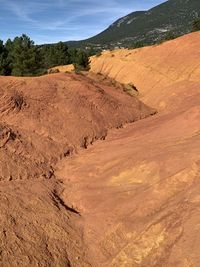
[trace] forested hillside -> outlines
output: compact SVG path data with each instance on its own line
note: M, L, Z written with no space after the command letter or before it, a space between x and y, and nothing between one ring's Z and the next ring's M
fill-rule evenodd
M169 38L169 36L177 37L187 33L191 31L193 26L193 21L200 16L200 0L169 0L149 10L145 11L139 11L131 13L126 16L119 19L111 25L105 30L97 35L89 39L78 42L69 42L68 44L71 46L82 47L91 45L105 48L111 46L128 46L133 45L138 42L146 44L153 44L159 42L163 39Z

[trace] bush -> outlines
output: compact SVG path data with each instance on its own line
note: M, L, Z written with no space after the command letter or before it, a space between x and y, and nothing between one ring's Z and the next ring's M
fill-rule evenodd
M127 49L135 49L144 47L145 45L143 42L139 41L137 42L136 42Z
M167 32L163 39L163 41L165 41L172 40L176 38L175 34L172 32Z
M26 107L26 102L24 97L22 93L17 91L14 89L11 93L10 99L12 104L12 108L15 109L19 110L18 111L22 109L25 105Z
M102 54L102 52L100 50L96 55L96 57L100 57Z
M76 55L75 62L73 63L75 71L76 72L85 71L83 70L88 71L90 68L90 60L87 54L87 53L82 50L79 50Z
M193 32L198 31L200 30L200 17L196 18L193 22L192 26L192 30Z
M162 36L158 42L157 43L157 44L161 44L167 41L172 40L178 37L178 35L175 35L173 32L169 31L164 34L166 35L162 35Z

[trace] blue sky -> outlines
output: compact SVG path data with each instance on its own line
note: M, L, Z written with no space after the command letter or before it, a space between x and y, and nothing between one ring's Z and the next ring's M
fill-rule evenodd
M78 40L90 37L100 32L106 28L117 19L134 11L139 10L146 10L163 2L166 0L86 0L0 0L1 11L0 20L0 39L4 40L18 36L24 33L28 34L37 44L71 40Z

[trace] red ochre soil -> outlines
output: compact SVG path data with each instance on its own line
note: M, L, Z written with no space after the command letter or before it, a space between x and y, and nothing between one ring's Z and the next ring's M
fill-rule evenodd
M35 78L16 78L0 77L1 128L0 133L0 241L0 266L62 266L123 267L196 267L200 266L200 256L199 252L200 242L200 192L200 77L194 73L199 73L200 51L200 33L194 33L160 45L127 52L132 54L130 61L137 61L138 70L125 62L122 69L132 73L127 80L112 75L97 67L104 61L104 67L112 63L111 59L103 59L106 55L96 58L96 72L116 79L121 83L134 83L140 92L139 96L148 106L118 89L80 75L70 74L58 74ZM123 57L117 60L117 54L125 51L112 51L113 68L117 68ZM150 65L144 69L145 56ZM155 110L147 106L154 107L159 111L154 117ZM168 68L167 78L161 79ZM158 85L153 84L152 80L160 81ZM95 74L94 66L92 62L92 70Z
M83 219L81 215L62 201L59 196L59 192L63 190L54 173L56 164L62 159L77 153L80 149L84 149L98 139L106 139L108 129L122 127L125 123L130 123L154 114L155 110L148 107L138 100L118 89L97 83L81 75L65 74L57 74L34 78L0 77L0 199L0 266L90 266L82 236L83 232L81 223Z

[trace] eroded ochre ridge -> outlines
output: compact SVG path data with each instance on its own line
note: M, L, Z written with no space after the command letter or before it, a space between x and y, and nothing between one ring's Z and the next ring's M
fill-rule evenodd
M87 77L80 75L60 73L36 78L26 78L0 77L0 226L0 266L42 266L143 267L200 266L199 254L200 238L199 232L200 208L199 180L200 176L200 63L200 34L197 32L157 46L134 50L120 50L104 53L99 57L92 57L91 72ZM123 91L120 86L116 88L93 77L94 74L107 76L122 84L134 84L139 92L137 98Z
M77 153L81 148L85 149L95 141L99 139L105 139L110 128L121 128L124 124L136 121L154 114L155 110L148 107L139 100L128 95L121 90L95 82L81 75L67 74L57 74L34 78L0 77L0 199L0 266L90 266L86 248L83 239L83 219L81 214L71 205L62 200L60 193L63 189L55 174L56 165L61 160Z

